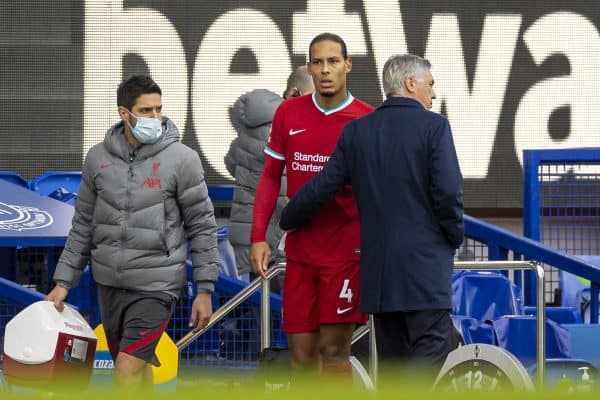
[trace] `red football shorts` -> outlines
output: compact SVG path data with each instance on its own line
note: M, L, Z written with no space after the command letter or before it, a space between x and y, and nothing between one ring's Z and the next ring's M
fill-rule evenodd
M282 314L283 328L286 333L301 333L318 331L321 324L355 323L364 324L367 320L367 316L361 313L359 307L360 302L359 287L359 263L354 261L341 263L333 266L320 266L295 262L287 259L283 292Z

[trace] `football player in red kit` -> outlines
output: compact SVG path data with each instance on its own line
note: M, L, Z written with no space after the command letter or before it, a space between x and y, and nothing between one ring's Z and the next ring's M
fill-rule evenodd
M358 214L351 186L347 186L335 196L334 200L322 208L310 222L299 229L288 233L285 239L285 249L287 262L283 293L283 326L292 354L292 364L295 369L308 372L321 370L323 374L352 378L349 360L352 334L356 324L366 323L366 316L359 311L359 227ZM256 192L251 237L250 262L255 273L265 276L271 251L265 240L267 227L275 206L280 187L281 176L285 166L287 173L287 196L292 197L303 184L321 171L333 150L345 124L372 111L371 106L353 97L347 89L346 78L352 67L344 41L336 34L324 33L315 37L310 43L308 68L315 86L315 93L286 100L278 107L273 119L270 138L266 148L265 166Z

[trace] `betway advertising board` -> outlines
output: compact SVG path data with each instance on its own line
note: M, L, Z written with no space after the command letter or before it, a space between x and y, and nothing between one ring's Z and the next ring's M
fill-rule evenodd
M29 178L51 169L80 169L86 150L103 139L104 131L117 120L116 87L123 77L133 73L150 73L163 89L164 113L179 125L185 143L200 152L210 185L231 182L222 160L236 133L230 119L230 109L241 93L260 87L282 93L291 69L307 61L308 44L313 36L325 31L337 32L346 40L353 65L348 84L353 95L377 106L383 99L380 77L383 64L390 55L411 52L431 60L437 96L433 110L449 117L465 183L465 203L470 208L512 208L521 206L522 149L598 146L600 134L600 8L592 1L571 2L557 1L436 1L422 2L389 0L225 1L30 1L2 3L0 94L0 169L17 171Z

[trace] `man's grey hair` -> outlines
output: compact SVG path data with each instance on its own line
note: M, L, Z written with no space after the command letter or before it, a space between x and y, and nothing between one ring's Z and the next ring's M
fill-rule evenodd
M409 77L417 77L432 67L429 61L421 57L411 54L403 54L401 55L393 55L384 64L382 75L382 83L385 95L388 97L393 94L399 94L403 92L405 88L405 79Z

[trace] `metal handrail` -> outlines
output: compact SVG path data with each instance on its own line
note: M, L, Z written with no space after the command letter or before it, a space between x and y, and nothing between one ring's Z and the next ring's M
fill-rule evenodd
M351 344L354 344L363 337L368 334L369 334L369 329L368 325L363 325L359 327L353 332L353 333L351 341Z
M371 380L375 385L378 373L378 364L376 342L375 335L369 333L376 331L375 330L374 325L374 320L372 315L370 314L368 324L358 327L353 333L351 341L351 344L355 344L357 342L366 335L369 334L369 373Z
M537 372L536 381L539 388L543 388L545 373L545 329L544 270L542 266L535 262L529 261L455 261L453 269L458 270L470 269L475 270L518 270L529 269L536 272L537 280L536 335L536 354ZM196 332L191 332L179 340L176 344L180 351L226 316L232 310L250 297L260 286L262 290L261 297L261 350L270 346L270 315L269 284L270 280L285 270L285 263L279 263L268 269L265 279L256 279L217 310L211 317L206 327ZM377 383L378 367L378 361L376 349L375 335L369 333L374 332L374 321L371 315L368 325L359 328L353 333L352 344L368 333L370 334L369 348L370 354L370 373L372 381Z
M227 315L231 311L249 298L257 291L259 287L262 287L261 304L261 329L264 333L261 333L261 350L270 346L270 329L264 329L269 328L270 320L269 281L280 273L285 270L285 263L279 263L269 268L266 274L267 279L255 279L212 314L207 326L195 332L193 330L176 342L176 346L180 352L196 339L207 331Z

